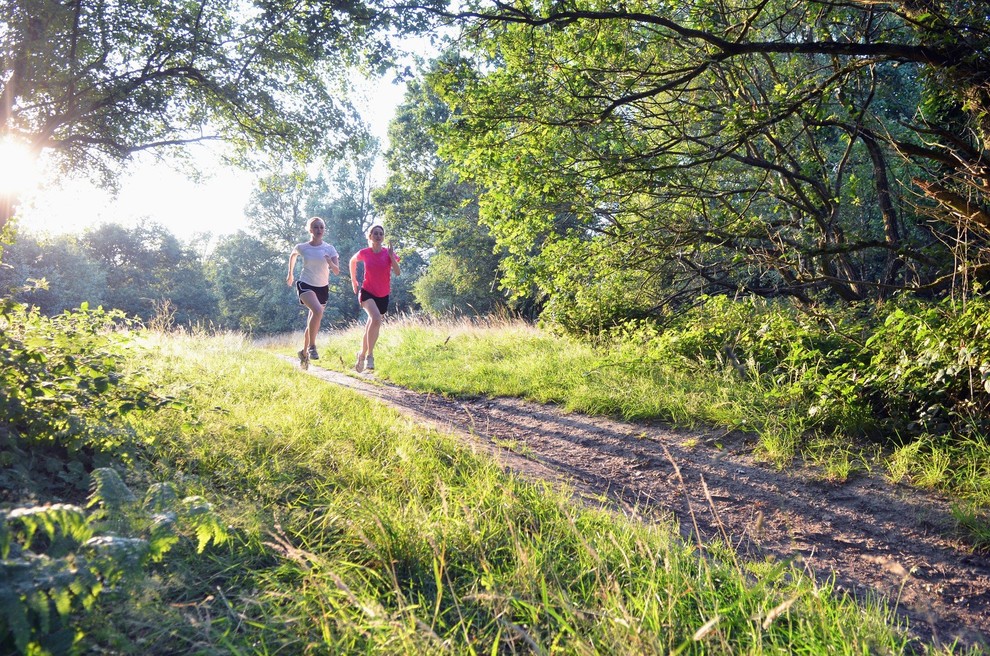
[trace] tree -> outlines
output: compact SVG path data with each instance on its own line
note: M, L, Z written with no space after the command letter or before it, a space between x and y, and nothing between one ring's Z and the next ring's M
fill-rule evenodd
M432 63L421 79L409 80L404 98L389 128L390 148L384 155L390 173L385 185L373 194L374 203L398 237L422 253L430 254L425 272L417 280L414 291L417 302L431 314L454 313L488 313L507 303L500 287L501 256L496 253L496 244L487 227L479 223L476 185L460 180L448 161L440 155L436 136L440 127L452 119L451 109L431 87L431 77L459 56L448 54Z
M38 308L43 315L52 316L80 307L84 302L94 308L104 304L107 274L88 254L78 239L70 236L39 240L22 234L10 245L4 249L4 261L0 268L0 295L6 296L13 289L13 299ZM45 280L46 284L42 287L31 288L32 282ZM22 291L27 286L30 291Z
M4 250L5 260L0 267L0 294L11 294L15 300L34 306L43 314L53 316L86 303L90 306L121 310L132 317L148 322L155 321L189 326L198 323L218 322L217 300L199 256L190 248L183 245L163 227L150 223L128 228L115 224L106 224L77 237L66 235L38 239L27 235L20 237ZM46 281L38 287L31 281Z
M308 181L306 188L306 214L324 217L327 227L327 238L333 242L341 254L342 261L358 250L367 246L366 231L376 219L370 196L372 185L372 170L379 154L377 140L369 139L348 159Z
M65 170L100 172L106 180L112 179L114 165L141 150L176 150L189 143L218 139L236 146L236 157L243 162L262 155L307 162L322 153L338 152L359 129L356 116L338 89L348 70L359 62L372 70L382 68L389 54L388 36L415 27L415 15L384 11L375 0L335 0L328 2L225 0L197 3L164 0L149 3L136 0L0 0L0 62L0 135L28 143L37 152L45 152ZM10 212L0 217L1 228Z
M250 232L272 248L287 251L299 241L299 236L307 218L302 215L306 180L303 174L272 174L260 180L257 187L252 193L245 210Z
M755 5L733 2L690 2L673 7L658 1L613 4L595 2L475 3L460 14L475 61L447 66L448 101L459 116L448 124L447 138L459 170L482 188L481 215L503 247L539 275L538 285L551 295L568 279L551 273L562 268L547 258L569 252L602 258L599 275L629 279L655 308L705 292L789 295L805 302L824 294L849 300L875 297L897 287L938 292L952 282L953 256L942 242L964 238L973 246L964 268L976 275L988 269L982 205L990 176L975 164L985 158L987 90L988 16L978 3L921 3L786 3L773 0ZM934 212L945 221L929 223ZM537 260L528 251L539 244Z
M237 234L221 238L209 259L208 268L219 299L220 325L245 332L270 334L293 331L303 325L304 312L293 290L285 285L288 251L240 230Z
M150 321L163 311L169 314L168 321L186 325L213 320L217 315L217 300L209 285L201 261L193 251L183 246L173 235L160 225L149 223L129 228L115 224L106 224L85 234L82 239L83 246L90 259L99 263L108 283L102 300L107 307L121 310L131 316Z

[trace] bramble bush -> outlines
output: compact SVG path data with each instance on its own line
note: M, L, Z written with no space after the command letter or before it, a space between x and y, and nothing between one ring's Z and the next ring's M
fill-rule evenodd
M646 359L659 362L680 362L684 366L713 370L731 367L744 379L770 381L778 385L802 385L816 378L818 374L852 358L860 343L864 341L862 320L853 310L840 317L835 315L825 318L800 310L789 304L758 299L735 300L725 297L705 297L695 306L675 317L668 319L662 327L647 321L631 322L609 332L609 339L623 343L640 342Z
M852 435L884 436L897 442L919 435L990 435L990 301L975 297L963 305L947 299L939 302L897 299L884 305L831 307L815 311L761 299L734 300L726 297L710 297L662 326L648 321L630 322L607 333L606 340L621 345L638 344L645 360L700 371L721 371L729 367L764 392L804 406L814 430Z
M974 297L964 305L948 300L933 304L906 303L890 308L877 324L855 359L834 368L824 376L818 388L819 403L824 415L838 403L857 406L875 416L882 427L899 435L990 435L990 301Z
M0 299L0 465L0 501L9 501L13 489L23 498L25 489L36 495L58 494L60 489L85 489L86 472L128 452L132 445L132 436L113 423L114 419L133 410L156 407L173 402L122 376L121 367L128 336L123 329L132 326L121 312L86 307L50 319L7 299Z
M116 472L132 463L128 455L136 446L134 436L114 420L129 412L181 403L156 394L137 377L122 374L129 323L121 313L83 307L50 319L0 297L0 559L0 650L4 653L76 653L83 638L77 619L92 608L100 595L138 582L148 562L160 560L183 536L196 541L200 552L210 542L225 541L226 531L206 500L193 496L183 499L169 482L152 485L141 504ZM91 490L85 507L71 501L86 498L87 487Z

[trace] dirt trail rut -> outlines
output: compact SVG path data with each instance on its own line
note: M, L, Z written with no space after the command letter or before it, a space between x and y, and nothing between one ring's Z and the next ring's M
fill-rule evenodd
M677 431L658 424L630 423L566 412L555 407L506 398L449 399L311 366L308 374L374 397L423 423L457 435L492 453L505 467L524 476L566 483L582 495L605 499L648 520L674 516L688 539L704 541L721 536L745 558L794 559L822 577L834 575L838 585L859 597L879 594L898 602L897 610L908 618L914 632L922 639L981 646L990 654L990 557L975 554L953 535L955 523L946 500L865 474L838 485L815 479L810 472L780 473L754 461L748 440L738 435Z

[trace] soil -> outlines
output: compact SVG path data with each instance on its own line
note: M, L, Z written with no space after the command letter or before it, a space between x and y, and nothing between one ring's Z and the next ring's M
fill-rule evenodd
M656 423L631 423L589 416L512 398L453 398L415 392L380 382L371 375L349 375L312 366L307 372L331 383L350 388L384 402L421 423L455 435L494 455L506 469L527 478L564 484L591 503L607 503L647 522L676 519L686 538L702 543L719 538L735 547L743 558L792 560L858 598L886 597L920 640L943 645L960 644L990 652L990 557L976 553L959 538L948 500L921 490L894 484L879 475L860 472L840 484L827 482L811 468L779 472L754 458L752 437L740 433L681 431Z

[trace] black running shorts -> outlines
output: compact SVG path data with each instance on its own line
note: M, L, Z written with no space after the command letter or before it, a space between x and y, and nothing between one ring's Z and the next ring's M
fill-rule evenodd
M316 287L301 281L296 282L297 295L301 296L305 291L311 291L315 293L321 305L326 305L329 297L329 286ZM300 304L303 304L300 297Z
M387 311L389 300L389 294L383 297L379 297L371 294L362 288L359 293L359 301L362 305L367 299L373 299L378 308L378 309L381 314L385 314Z

